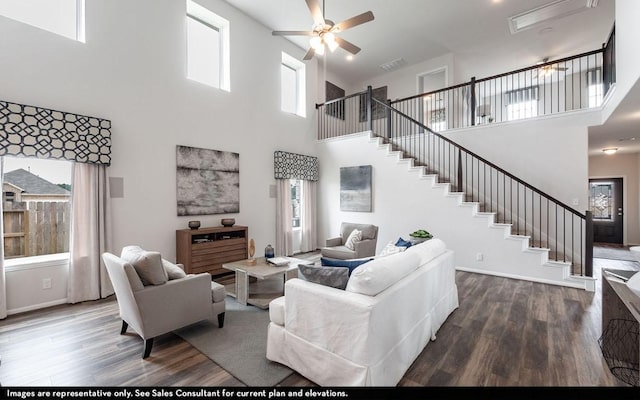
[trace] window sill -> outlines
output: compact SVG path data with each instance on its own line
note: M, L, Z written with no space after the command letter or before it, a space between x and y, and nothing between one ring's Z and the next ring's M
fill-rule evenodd
M6 272L28 269L33 269L64 265L68 265L70 257L70 253L62 253L46 255L27 257L8 259L4 259L4 268Z

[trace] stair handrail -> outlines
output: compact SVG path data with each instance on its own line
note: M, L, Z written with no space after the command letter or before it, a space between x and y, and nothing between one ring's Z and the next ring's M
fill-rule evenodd
M379 100L372 98L373 102L377 103L389 111L397 114L407 119L417 125L421 128L428 131L429 133L450 144L455 148L466 153L502 173L506 176L540 195L545 198L561 206L580 218L586 218L586 215L576 210L572 207L548 194L526 182L481 156L450 139L434 131L425 125L415 119ZM364 92L366 95L367 91Z

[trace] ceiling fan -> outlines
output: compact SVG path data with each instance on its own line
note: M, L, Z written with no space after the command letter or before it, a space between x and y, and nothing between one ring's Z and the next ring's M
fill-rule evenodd
M310 48L303 59L310 60L315 54L324 55L325 43L332 53L338 46L353 54L357 54L361 49L348 41L336 35L336 34L356 26L373 20L374 16L372 12L368 11L340 22L336 24L332 21L324 18L324 1L322 10L318 0L305 0L313 18L314 24L311 31L273 31L271 35L278 36L311 36L310 44Z
M557 64L549 63L549 58L547 57L541 61L537 63L540 67L536 70L537 74L536 77L539 76L549 77L553 73L557 71L566 71L570 68L566 67L561 67Z

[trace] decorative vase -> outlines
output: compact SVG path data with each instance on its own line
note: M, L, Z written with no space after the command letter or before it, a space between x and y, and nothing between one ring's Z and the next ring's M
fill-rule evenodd
M197 229L201 226L200 221L189 221L188 223L188 227L193 230Z
M269 243L265 249L265 258L273 258L274 256L274 250L273 248Z
M221 225L225 227L232 227L235 223L235 219L233 218L223 218L225 219L221 219Z

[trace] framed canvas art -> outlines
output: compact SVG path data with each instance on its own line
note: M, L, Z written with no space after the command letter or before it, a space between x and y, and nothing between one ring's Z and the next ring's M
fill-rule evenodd
M177 181L177 216L239 213L239 153L206 149L177 145L176 149Z
M345 167L340 167L340 211L372 212L372 165L365 166Z

